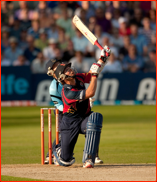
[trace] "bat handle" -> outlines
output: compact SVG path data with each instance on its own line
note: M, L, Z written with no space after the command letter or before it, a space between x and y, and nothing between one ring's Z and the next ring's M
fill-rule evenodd
M102 50L104 48L98 43L97 39L94 44L95 45L100 49Z

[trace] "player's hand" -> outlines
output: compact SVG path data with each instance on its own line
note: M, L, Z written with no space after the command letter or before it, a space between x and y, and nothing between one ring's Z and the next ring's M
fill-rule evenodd
M101 50L101 55L100 59L105 62L106 62L109 57L111 53L111 51L109 47L108 46L104 46L104 49Z
M109 47L107 46L106 45L102 51L101 49L101 58L100 56L101 61L96 62L98 63L93 63L90 69L90 71L94 74L95 74L99 75L100 73L103 69L107 62L108 57L109 58L111 51Z
M97 63L93 63L90 69L91 73L94 74L98 75L100 73L101 65Z

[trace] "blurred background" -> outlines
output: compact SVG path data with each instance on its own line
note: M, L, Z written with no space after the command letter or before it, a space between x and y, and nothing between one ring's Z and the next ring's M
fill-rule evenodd
M156 104L156 19L156 1L112 1L74 1L76 2L68 1L1 1L1 106L19 106L42 105L53 105L49 93L49 86L53 78L46 75L45 63L52 58L60 59L64 62L71 62L78 72L88 72L91 65L99 59L100 51L97 47L92 45L72 24L72 17L77 14L84 23L94 34L98 39L99 43L103 46L108 45L111 49L112 53L107 64L98 79L98 84L94 104L97 105L121 105Z
M95 46L94 46L76 29L72 23L72 18L76 13L84 23L94 34L102 46L107 45L111 48L112 53L107 64L98 78L96 93L94 97L95 101L92 110L95 112L100 112L104 118L100 144L100 158L107 164L140 164L139 166L146 164L155 166L156 162L156 1L82 1L1 1L1 107L1 164L40 164L41 160L40 112L40 108L53 106L49 93L49 87L53 78L47 75L45 67L46 62L53 58L58 58L65 62L71 62L78 72L88 72L92 64L98 60L101 51ZM75 148L76 163L82 163L82 157L85 139L83 135L80 135ZM48 150L48 113L45 111L45 156ZM55 136L55 116L52 114L52 140ZM4 177L2 172L3 181L8 181ZM47 173L43 173L45 181ZM33 178L37 177L33 173Z

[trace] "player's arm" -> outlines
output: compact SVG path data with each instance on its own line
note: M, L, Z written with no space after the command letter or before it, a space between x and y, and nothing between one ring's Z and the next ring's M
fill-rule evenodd
M100 72L101 74L101 72L106 64L107 64L108 60L109 56L110 58L111 51L109 47L108 46L104 46L104 48L105 49L101 50L101 55L97 63L93 63L91 68L89 72L90 73L92 73L92 69L96 69L98 73L98 76Z
M90 84L88 88L85 93L85 99L87 99L94 96L96 91L97 83L97 78L99 74L102 70L106 64L107 62L107 60L110 55L111 51L108 47L109 46L105 46L103 50L101 52L101 56L98 62L97 63L93 63L93 65L91 67L90 72L92 76Z
M107 61L110 55L111 51L109 47L107 46L106 45L102 51L101 50L101 55L97 63L93 63L91 67L91 68L88 73L80 73L76 74L79 75L83 77L84 83L90 83L92 71L91 69L96 69L98 73L99 76L99 74L103 69L104 67L107 63Z
M63 104L61 94L62 87L59 83L59 86L55 80L54 79L51 83L50 87L49 88L49 93L51 97L52 102L53 102L55 107L60 111L63 111Z
M90 84L85 93L85 99L87 99L94 96L96 91L97 83L97 76L96 75L92 75L91 81Z

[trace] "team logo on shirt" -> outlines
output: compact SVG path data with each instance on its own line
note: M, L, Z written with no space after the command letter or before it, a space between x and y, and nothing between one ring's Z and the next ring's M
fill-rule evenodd
M67 113L71 113L73 114L78 110L75 108L71 105L67 112Z

